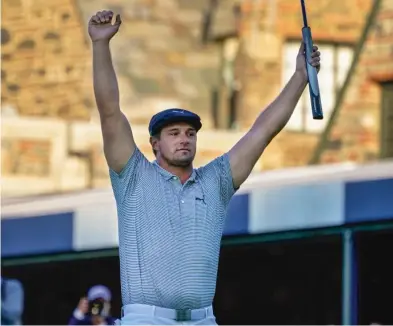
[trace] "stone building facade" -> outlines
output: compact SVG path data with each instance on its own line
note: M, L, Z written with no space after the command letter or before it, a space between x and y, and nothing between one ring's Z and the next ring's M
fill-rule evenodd
M336 114L331 124L331 128L327 128L320 138L319 143L312 157L312 163L334 163L344 161L352 161L362 163L370 161L393 158L393 1L376 1L375 14L364 36L364 44L359 50L359 58L355 61L346 86L342 91L342 101L337 105Z
M110 9L122 15L123 23L112 43L112 51L121 93L121 105L133 125L138 144L149 158L153 158L148 141L147 122L156 111L174 106L187 108L200 113L204 123L204 129L200 136L197 165L204 164L231 147L247 130L258 115L278 94L295 68L296 51L300 43L302 20L299 2L291 0L253 1L177 0L55 0L47 1L3 0L2 41L2 159L3 195L12 195L71 190L108 185L107 171L102 152L102 143L91 83L91 54L86 25L91 14L100 9ZM324 59L320 77L326 115L324 122L310 121L307 91L286 129L273 141L256 167L256 171L308 164L319 147L321 152L316 162L376 159L378 150L380 90L374 81L389 78L379 73L387 70L391 53L391 7L388 0L383 0L379 10L380 20L375 24L364 52L368 59L357 65L363 67L351 83L339 115L329 133L324 132L334 108L371 8L372 0L319 0L319 5L307 7L315 42L322 48ZM348 110L351 95L362 103L366 118L360 117L359 110ZM345 115L355 115L370 126L365 133L358 123L347 124ZM333 145L338 136L342 141L340 146L322 146L320 139L325 138ZM387 54L383 68L376 55L381 48ZM365 102L357 95L358 90L371 101ZM361 151L361 155L347 154L351 149ZM354 133L362 133L357 142L353 141ZM367 144L360 150L358 144Z

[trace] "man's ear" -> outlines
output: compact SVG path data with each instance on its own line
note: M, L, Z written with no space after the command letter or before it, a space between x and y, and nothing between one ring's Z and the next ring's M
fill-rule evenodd
M156 137L152 136L151 136L149 140L150 143L152 147L153 152L155 153L157 150L156 148L158 140Z
M157 140L154 136L151 136L149 140L152 147L154 147L155 144Z

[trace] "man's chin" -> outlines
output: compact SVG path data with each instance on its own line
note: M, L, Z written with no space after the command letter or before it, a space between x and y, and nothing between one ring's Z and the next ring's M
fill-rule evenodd
M184 158L180 158L174 159L172 162L171 161L172 165L180 167L187 167L191 165L193 161L194 158L192 157L182 157Z

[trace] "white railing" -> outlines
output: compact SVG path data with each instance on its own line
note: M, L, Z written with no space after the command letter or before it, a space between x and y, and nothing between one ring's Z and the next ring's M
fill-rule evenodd
M241 188L241 192L247 192L255 188L281 186L297 184L305 184L324 183L334 181L340 181L351 182L355 181L393 178L393 160L387 160L364 164L358 164L350 162L326 165L320 165L290 168L257 173L251 175Z

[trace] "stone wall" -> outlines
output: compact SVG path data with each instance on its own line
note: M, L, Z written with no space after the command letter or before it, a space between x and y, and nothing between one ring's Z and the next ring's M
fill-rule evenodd
M379 159L380 149L381 89L378 82L393 81L393 2L389 0L382 0L380 11L372 27L363 50L341 107L339 115L329 137L327 147L324 151L321 158L322 163L349 161L363 162Z
M73 0L30 1L16 0L2 0L2 25L1 29L2 63L1 71L2 83L2 114L18 114L26 116L44 116L65 119L89 119L93 105L90 82L88 52L85 36L82 31L79 14Z
M89 186L108 186L108 174L102 151L101 139L91 83L91 61L90 44L87 33L87 21L95 11L107 8L121 14L124 22L119 33L113 41L112 50L121 92L121 106L131 120L138 144L149 158L153 159L148 139L146 123L153 113L168 107L181 106L196 111L202 116L205 130L211 125L210 106L212 85L217 85L220 60L216 45L203 45L201 38L203 13L209 1L190 2L186 1L95 1L53 0L47 1L3 0L2 42L2 195L18 195L79 189ZM208 133L201 137L196 166L201 165L218 155L238 138L238 134ZM81 122L74 127L77 120L91 120L89 124ZM225 18L225 13L220 12L220 19ZM83 147L77 145L84 142Z
M198 112L201 116L205 123L205 127L211 126L211 113L210 109L212 88L218 85L220 61L220 55L215 45L210 44L205 46L202 42L202 30L203 12L207 7L208 1L163 0L159 1L132 1L124 0L108 2L99 0L89 1L84 0L77 3L85 23L97 10L110 9L121 15L123 22L119 32L112 41L112 53L114 62L119 79L121 94L121 106L134 124L146 124L154 113L168 107L183 107Z
M237 124L242 129L248 128L260 113L277 95L281 90L285 82L282 78L283 72L282 58L283 47L286 40L299 40L300 46L301 30L303 24L300 5L300 1L284 0L278 1L243 1L241 7L242 17L240 27L240 34L241 44L236 67L238 82L241 89ZM323 42L334 42L351 44L355 46L363 29L372 1L368 0L331 0L327 1L318 1L318 5L307 3L308 22L312 29L314 43ZM264 165L264 168L274 169L286 167L307 165L314 151L319 138L319 134L294 132L284 129L272 143L263 156L261 161L270 163Z
M202 165L229 148L246 132L257 116L277 95L283 87L282 72L283 44L288 39L300 39L302 23L299 1L287 0L255 1L247 0L239 1L233 0L217 1L216 8L207 0L192 1L186 0L57 0L45 1L3 0L2 43L2 117L21 116L7 119L2 129L2 154L3 194L20 194L80 189L89 186L108 186L108 181L91 82L91 53L87 30L88 18L98 10L109 9L122 15L123 21L120 31L112 43L112 51L121 93L121 106L129 118L137 136L137 142L147 156L152 159L146 125L152 114L169 107L180 106L197 112L202 116L204 127L199 139L199 152L196 165ZM384 0L379 25L375 27L343 108L342 114L332 134L332 144L339 138L344 141L339 149L325 151L323 162L353 159L375 159L377 151L379 88L370 80L390 68L391 0ZM315 42L332 41L356 44L370 8L371 0L319 0L318 6L308 5L308 12ZM314 151L319 135L284 130L271 144L257 165L256 170L305 165ZM236 85L240 91L237 106L237 131L213 130L212 92L220 89L220 112L228 112L228 90L223 82L222 67L223 46L226 38L238 35L238 47L234 65ZM210 11L212 24L205 39L203 26ZM386 60L380 61L379 53L386 53ZM362 127L361 120L369 127Z
M67 131L65 123L58 119L48 118L44 121L39 118L3 118L1 123L2 131L2 155L1 160L2 172L2 196L21 194L34 194L48 192L56 192L62 189L62 178L68 177L64 168L67 163ZM83 178L72 185L76 188Z
M109 186L108 170L103 153L102 138L99 124L94 123L78 122L71 123L51 118L32 118L8 117L2 119L2 192L3 196L16 196L79 190L91 187L105 187ZM229 150L244 134L240 132L222 132L208 130L198 135L198 151L195 161L196 167L206 164L211 160ZM149 160L153 160L154 156L148 141L149 137L147 128L143 126L134 126L133 130L134 138L141 150Z
M287 0L271 1L255 1L247 0L242 2L242 17L240 27L241 46L239 53L237 72L241 89L241 100L239 106L239 125L245 129L253 122L262 109L274 99L283 87L282 72L282 53L284 41L292 39L301 40L301 31L303 24L300 5L300 1ZM372 0L332 0L326 1L319 0L317 6L310 1L306 2L307 8L308 22L312 29L314 43L325 41L334 42L343 42L355 45L362 31Z

